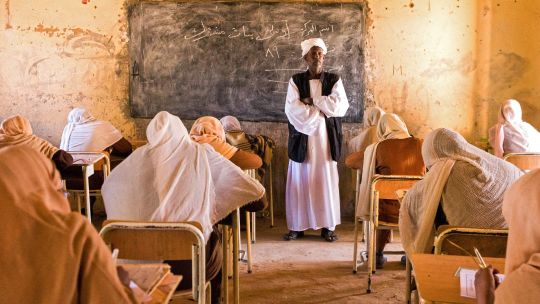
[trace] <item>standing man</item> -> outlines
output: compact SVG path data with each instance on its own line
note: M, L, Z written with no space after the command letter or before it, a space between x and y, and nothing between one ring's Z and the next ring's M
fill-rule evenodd
M308 71L293 75L289 82L285 108L289 123L288 153L289 159L286 193L286 204L287 222L290 232L284 235L284 240L293 240L303 236L306 229L322 229L321 236L327 241L332 242L337 240L337 236L334 232L336 225L340 224L340 210L339 179L337 167L337 161L341 155L342 133L341 119L345 114L349 105L341 79L338 75L323 71L324 56L327 52L327 47L321 38L313 38L301 42L302 55L308 67Z

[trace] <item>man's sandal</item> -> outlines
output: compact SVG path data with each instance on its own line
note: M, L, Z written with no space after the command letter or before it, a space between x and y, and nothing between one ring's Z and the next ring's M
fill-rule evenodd
M302 231L292 231L292 230L288 232L288 233L283 236L284 240L290 241L288 240L294 240L298 238L300 238L304 236L304 232Z
M333 242L338 240L338 237L336 233L335 235L335 232L330 230L326 228L323 228L321 232L321 237L325 239L325 240L329 242Z

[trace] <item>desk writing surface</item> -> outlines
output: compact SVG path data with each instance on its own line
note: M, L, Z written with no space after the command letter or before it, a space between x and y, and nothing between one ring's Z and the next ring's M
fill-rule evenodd
M94 164L101 159L104 158L104 155L100 153L90 154L86 153L82 153L70 152L70 154L73 158L73 165L78 166L80 166Z
M478 266L471 256L456 256L444 255L422 254L413 254L412 259L413 268L417 285L421 298L427 301L450 303L476 303L476 299L466 298L460 296L460 284L459 277L454 276L458 267L474 269L478 269ZM501 258L484 258L486 262L491 265L502 273L504 272L504 267L505 259Z

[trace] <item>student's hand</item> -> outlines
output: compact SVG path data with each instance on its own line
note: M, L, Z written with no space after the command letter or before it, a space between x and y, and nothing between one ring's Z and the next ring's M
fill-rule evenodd
M475 288L477 300L477 304L489 304L494 303L494 295L495 289L499 283L495 275L495 274L499 272L495 269L494 270L490 264L487 268L481 269L478 270L475 275Z
M301 101L301 102L307 105L313 105L313 99L311 97L307 97L299 100Z
M129 288L130 286L130 279L129 274L123 267L118 265L116 269L117 269L117 273L120 280L123 285Z

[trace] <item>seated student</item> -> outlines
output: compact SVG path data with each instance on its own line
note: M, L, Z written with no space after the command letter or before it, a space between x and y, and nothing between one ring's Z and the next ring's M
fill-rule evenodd
M367 147L366 151L355 152L346 157L346 165L351 168L363 170L357 209L357 216L361 218L365 218L369 217L369 191L372 178L374 174L395 175L423 175L425 171L425 167L422 160L421 152L422 140L415 138L410 135L404 122L395 114L386 113L382 116L378 124L376 131L378 142ZM381 200L379 203L379 220L398 224L400 203L395 200ZM376 268L382 268L386 260L383 253L385 245L390 242L390 230L377 230L376 258Z
M376 106L374 106L366 109L364 113L363 120L363 124L364 128L358 135L352 138L349 142L349 152L351 153L360 151L364 151L368 146L376 142L377 142L377 126L380 119L385 113L382 109Z
M61 190L61 182L59 176L52 163L40 154L27 146L0 148L0 195L2 203L0 218L3 228L0 232L0 268L2 273L0 277L1 303L137 303L130 289L121 283L110 252L91 224L79 214L70 212L69 205Z
M540 225L540 186L540 170L535 170L523 176L510 187L505 194L502 210L509 227L509 232L505 264L505 280L499 285L494 276L495 270L490 266L477 272L475 282L475 287L477 299L477 303L540 303Z
M273 150L275 145L274 141L269 137L262 135L256 135L246 134L243 130L237 118L233 116L224 116L220 121L224 129L226 137L226 142L242 150L254 153L262 159L263 165L257 169L257 177L259 181L263 181L266 170L269 168L272 158Z
M422 155L428 171L423 180L419 181L407 192L400 209L399 224L400 234L406 254L431 252L436 226L447 224L451 225L468 227L501 228L507 227L502 212L502 202L505 191L523 173L517 167L470 144L459 134L449 129L441 128L430 132L426 137L422 146Z
M219 236L213 226L220 220L236 209L249 202L260 199L264 194L264 188L254 179L245 174L236 166L214 151L211 146L197 143L191 140L184 125L179 118L166 112L160 112L150 121L146 132L149 143L137 149L112 171L102 187L102 192L108 219L146 221L195 221L201 223L206 241L206 279L211 281L213 303L220 298L222 256ZM172 265L173 272L184 275L181 286L186 289L191 283L191 263Z
M44 155L55 163L57 169L62 172L73 163L73 159L71 155L65 151L57 148L47 141L33 134L33 131L29 120L24 117L19 115L15 115L7 118L0 124L0 148L10 146L20 146L24 145L29 147Z
M196 142L201 143L206 143L213 147L215 151L238 166L243 170L252 169L256 169L262 166L262 161L260 157L255 154L237 148L227 143L224 129L219 120L210 116L205 116L197 119L192 126L190 133L190 137Z
M252 146L247 134L243 131L240 123L236 117L232 116L224 116L219 120L222 125L225 132L226 142L242 150L247 151L252 151Z
M107 121L98 120L92 116L90 112L84 108L74 108L68 115L68 122L64 128L61 140L60 148L69 151L91 151L98 152L110 150L112 156L127 157L132 151L132 144L124 138L119 130L116 129L112 124Z
M518 101L513 99L509 99L502 104L498 116L498 123L489 129L489 141L495 156L502 158L505 153L521 152L540 152L540 133L532 126L528 123L522 120L522 110Z

